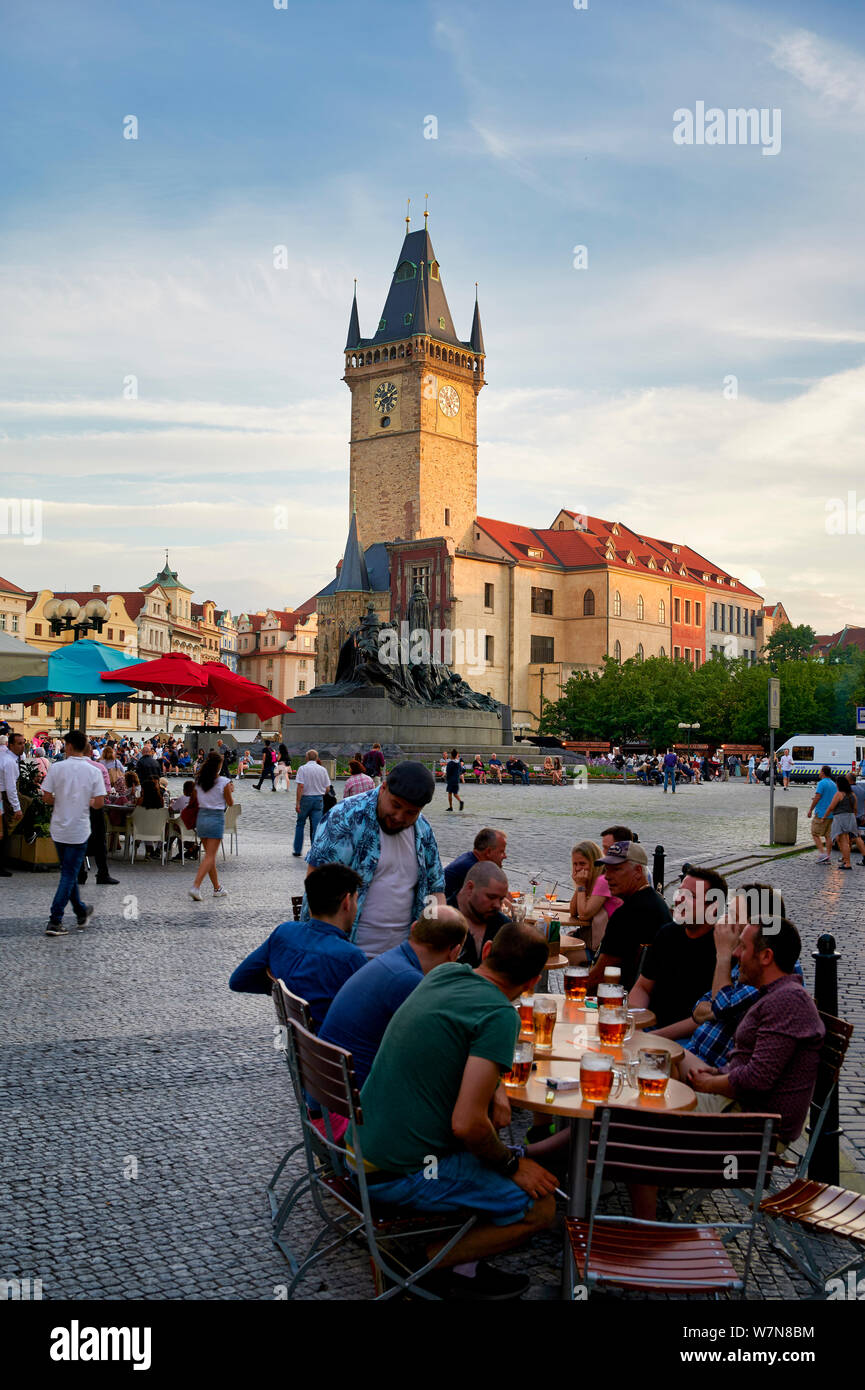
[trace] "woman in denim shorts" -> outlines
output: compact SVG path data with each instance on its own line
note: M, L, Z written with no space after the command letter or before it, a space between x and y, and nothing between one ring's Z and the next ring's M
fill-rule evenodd
M225 813L226 807L233 804L232 785L229 778L221 775L222 755L214 750L209 754L198 775L196 790L198 810L195 828L199 839L203 843L204 852L190 895L194 901L202 901L201 886L205 877L209 876L214 888L214 897L221 898L228 896L226 889L219 884L217 865L217 854L224 835Z

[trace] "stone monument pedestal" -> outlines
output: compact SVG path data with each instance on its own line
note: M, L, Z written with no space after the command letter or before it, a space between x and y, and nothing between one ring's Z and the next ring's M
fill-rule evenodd
M510 744L512 737L509 707L502 706L501 718L492 712L449 706L395 704L383 688L370 687L345 696L303 696L293 701L294 714L285 714L282 723L282 737L292 754L312 747L346 756L358 750L365 750L374 742L405 750L407 756L413 751L456 747L464 756Z

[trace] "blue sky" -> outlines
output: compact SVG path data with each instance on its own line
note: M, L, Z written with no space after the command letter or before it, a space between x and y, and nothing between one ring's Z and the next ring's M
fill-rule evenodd
M235 611L300 602L329 579L344 544L348 504L348 393L340 379L353 276L358 276L362 331L373 332L398 252L408 195L416 227L428 192L431 231L456 327L468 336L475 281L479 281L489 381L480 399L479 511L547 525L561 505L623 520L637 529L687 541L821 631L865 620L863 536L826 534L826 507L835 498L860 497L865 419L865 274L862 266L865 21L854 4L601 3L577 12L570 1L353 5L245 0L126 4L6 3L0 133L3 166L0 421L4 495L43 499L44 541L37 547L0 534L0 573L24 586L134 588L154 575L166 545L187 583ZM673 142L674 110L704 106L780 109L781 151L768 157L755 145L680 146ZM125 116L138 117L138 140L122 139ZM574 269L574 247L588 247L588 267ZM287 246L287 268L273 267L275 245ZM428 115L438 120L437 139L423 138Z

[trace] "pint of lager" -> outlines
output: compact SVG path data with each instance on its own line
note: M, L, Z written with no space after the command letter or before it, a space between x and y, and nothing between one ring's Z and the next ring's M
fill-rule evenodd
M599 1040L603 1044L608 1045L621 1046L633 1035L634 1029L633 1016L623 1007L606 1007L599 1010L598 1021Z
M671 1054L663 1049L644 1049L639 1052L636 1068L637 1087L641 1095L648 1098L659 1098L665 1094L670 1075L671 1063Z
M580 1063L580 1089L584 1101L592 1104L605 1103L612 1096L618 1096L622 1089L623 1078L620 1072L614 1072L612 1059L597 1052L589 1051L582 1055ZM614 1081L616 1088L613 1092Z
M578 1005L582 1005L585 1001L586 995L586 984L589 973L589 966L568 966L564 972L564 983L565 995L568 1000Z
M501 1075L504 1086L521 1087L525 1085L530 1076L533 1059L533 1044L529 1041L518 1040L515 1046L514 1057L510 1070Z
M621 1007L625 1004L626 992L621 983L621 971L619 967L609 966L605 968L603 980L598 985L597 992L598 1006L599 1010L608 1007Z
M555 999L547 996L535 996L534 1000L533 1017L535 1036L535 1045L538 1050L550 1051L552 1047L553 1033L557 1017L557 1007Z
M534 1001L534 996L530 994L524 994L520 996L518 1010L520 1021L520 1039L534 1039L533 1013Z

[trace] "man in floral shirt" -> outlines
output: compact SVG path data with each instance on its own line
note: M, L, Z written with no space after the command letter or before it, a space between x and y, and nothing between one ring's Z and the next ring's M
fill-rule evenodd
M336 862L350 866L361 876L357 915L351 938L369 957L374 957L407 939L411 925L433 901L444 904L444 875L433 830L420 810L432 800L435 784L433 774L423 764L408 761L397 764L380 787L340 802L321 823L306 859L311 868ZM301 916L309 916L306 902Z

